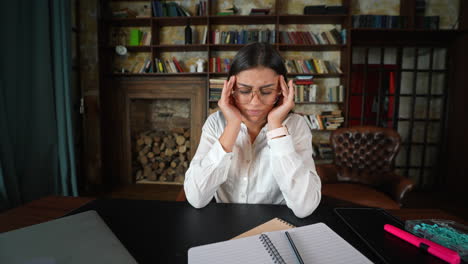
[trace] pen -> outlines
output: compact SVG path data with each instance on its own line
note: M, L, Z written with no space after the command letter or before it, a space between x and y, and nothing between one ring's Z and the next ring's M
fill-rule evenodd
M298 260L300 264L304 264L304 263L299 253L299 252L295 246L295 245L291 237L287 231L285 231L285 233L290 244L293 249Z
M390 224L384 224L384 230L417 247L449 263L454 264L459 264L461 260L459 255L457 252L442 246L436 243L426 239L415 236Z

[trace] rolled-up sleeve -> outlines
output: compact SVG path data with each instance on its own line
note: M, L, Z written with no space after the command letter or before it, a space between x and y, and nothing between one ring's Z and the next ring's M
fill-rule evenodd
M210 202L219 186L226 181L232 158L233 153L227 153L219 142L220 130L222 130L211 115L204 124L200 141L198 148L185 175L184 190L189 203L196 208L201 208L205 206Z
M295 116L295 120L287 123L290 135L274 139L268 141L271 157L271 165L273 169L273 175L284 197L287 206L293 211L296 216L301 218L309 216L319 205L321 197L321 182L316 170L312 154L312 135L309 128L301 116Z

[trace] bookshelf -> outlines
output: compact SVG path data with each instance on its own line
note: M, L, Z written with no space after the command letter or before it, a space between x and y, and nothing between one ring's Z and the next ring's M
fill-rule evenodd
M353 28L352 0L343 0L342 4L348 11L344 14L322 14L308 15L283 13L288 5L287 1L274 0L271 4L270 15L236 15L222 16L216 15L217 6L212 6L214 1L207 1L207 15L184 17L161 17L113 18L109 13L109 4L123 5L137 3L151 5L151 1L141 1L103 0L100 5L99 34L98 44L99 48L101 104L104 114L100 117L104 120L109 119L111 114L124 101L125 91L115 92L110 86L122 82L143 81L157 84L161 79L174 81L194 78L205 85L205 99L199 113L204 121L211 109L215 107L217 100L209 100L209 79L227 77L225 72L214 72L207 70L209 59L220 54L234 54L244 44L214 44L211 34L208 34L207 43L202 45L199 40L194 44L171 43L167 41L167 29L180 27L181 31L189 23L197 32L206 27L208 33L220 28L245 27L253 25L274 31L276 37L273 46L287 59L289 53L306 55L315 54L337 53L336 62L343 73L319 74L289 73L288 78L311 75L316 81L333 82L344 86L344 98L342 102L333 101L297 102L295 111L309 113L324 110L342 110L344 118L344 126L349 126L349 89L351 82L352 51L354 47L365 46L381 47L392 46L415 46L419 45L445 47L447 42L455 40L463 32L457 29L443 30L415 29L416 8L414 4L415 0L403 0L400 6L400 14L405 17L407 22L405 27L396 29L370 28ZM113 70L116 62L115 45L110 45L110 28L143 28L152 34L150 45L142 46L126 46L130 54L145 54L152 60L166 54L193 54L194 58L201 58L205 60L205 72L157 73L124 73ZM346 41L342 44L312 45L279 43L279 32L293 25L296 29L312 25L334 25L346 30ZM103 151L103 163L112 164L116 158L106 154L121 151L115 143L129 140L119 137L115 138L102 136L111 148ZM117 129L122 129L119 119L111 126L103 126L103 135L108 135ZM330 131L313 130L314 136L319 140L327 140ZM187 72L190 65L184 65ZM101 124L110 124L107 120ZM121 119L126 119L125 114Z

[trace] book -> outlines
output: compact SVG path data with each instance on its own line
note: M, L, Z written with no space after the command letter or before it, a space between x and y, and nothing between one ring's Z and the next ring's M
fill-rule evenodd
M235 239L256 235L260 235L261 233L268 232L291 229L295 227L295 226L279 218L274 218L260 225L241 234L231 239Z
M227 241L194 247L190 248L188 252L188 264L209 263L222 263L226 264L233 263L297 263L297 258L285 234L285 230L278 230L280 231L265 232L261 234ZM325 223L317 223L310 225L287 229L298 251L305 263L317 263L326 264L337 263L360 264L372 262L331 229Z
M131 29L130 32L130 40L129 45L132 46L138 46L140 43L141 38L142 34L142 32L138 29Z

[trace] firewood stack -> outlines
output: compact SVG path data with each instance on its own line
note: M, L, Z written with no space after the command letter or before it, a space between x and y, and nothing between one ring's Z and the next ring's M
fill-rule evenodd
M170 131L145 131L137 135L135 139L134 158L134 168L136 172L136 181L145 180L184 183L184 176L189 164L190 137L190 133L188 129L180 128L174 128Z

